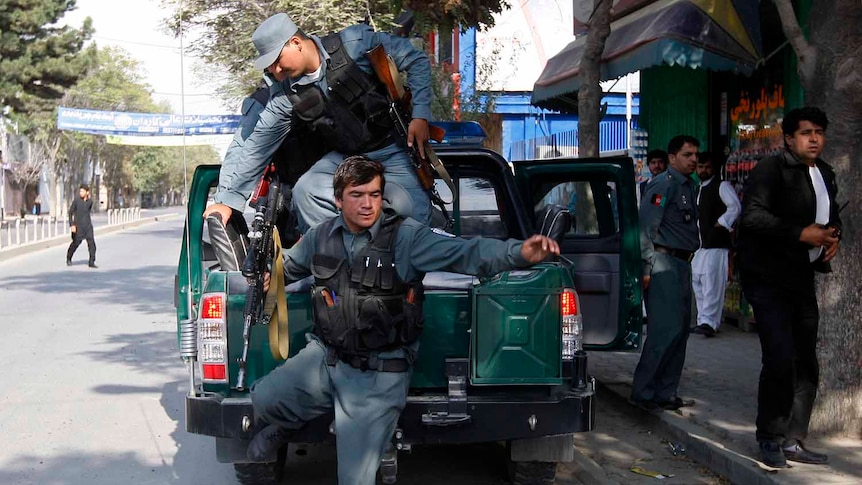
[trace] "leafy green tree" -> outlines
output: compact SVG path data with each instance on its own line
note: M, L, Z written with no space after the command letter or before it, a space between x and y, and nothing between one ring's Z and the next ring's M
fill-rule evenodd
M391 31L395 29L394 19L403 9L412 8L416 17L416 30L426 32L438 27L451 29L454 24L465 27L493 25L493 15L508 5L504 0L436 0L430 1L394 0L225 0L215 3L208 0L163 0L173 13L166 23L168 30L177 37L182 32L192 32L196 38L189 46L189 50L202 59L207 66L207 73L224 72L222 96L227 106L234 106L239 99L249 94L261 81L261 73L253 70L252 61L257 56L251 40L252 33L264 19L276 13L287 12L306 33L319 35L338 30L366 19L379 31Z
M8 106L19 115L52 111L65 92L85 74L91 60L82 47L93 31L91 19L87 18L80 29L56 25L59 19L76 5L74 0L0 0L0 106Z

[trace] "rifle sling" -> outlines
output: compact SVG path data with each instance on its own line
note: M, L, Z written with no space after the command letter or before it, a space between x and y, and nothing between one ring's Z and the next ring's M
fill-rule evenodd
M269 340L271 353L276 360L286 360L289 354L289 339L288 312L285 289L282 250L279 232L277 228L273 228L272 236L274 248L270 285L264 301L264 315L271 315L269 325Z
M452 195L451 200L447 201L444 200L438 196L444 204L450 204L454 202L456 192L455 189L453 180L443 164L439 159L433 149L426 143L425 152L426 156L428 159L431 166L438 174L448 187Z

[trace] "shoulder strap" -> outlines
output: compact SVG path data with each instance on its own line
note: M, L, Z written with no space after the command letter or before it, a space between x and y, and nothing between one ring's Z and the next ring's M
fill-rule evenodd
M342 240L339 238L333 238L329 237L336 219L332 218L320 224L317 229L317 249L316 254L323 254L337 258L343 257L344 251Z
M322 37L321 42L324 48L330 57L330 63L329 68L333 70L338 70L347 64L350 60L343 48L342 39L338 33L331 33L323 38Z
M268 88L261 87L256 90L250 97L264 106L268 103L270 95Z

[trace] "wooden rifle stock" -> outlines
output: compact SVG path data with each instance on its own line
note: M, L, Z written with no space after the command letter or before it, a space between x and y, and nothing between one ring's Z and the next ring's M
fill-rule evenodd
M398 84L395 80L398 75L398 71L390 57L386 53L383 45L378 45L367 53L373 69L378 78L385 86L391 102L391 111L396 128L400 135L406 140L408 135L408 129L412 107L411 93ZM414 145L409 151L418 179L424 190L431 191L434 187L434 173L427 157L421 157L418 148ZM438 142L442 142L445 135L445 130L429 124L429 130L430 138ZM433 149L427 145L423 148L427 151Z

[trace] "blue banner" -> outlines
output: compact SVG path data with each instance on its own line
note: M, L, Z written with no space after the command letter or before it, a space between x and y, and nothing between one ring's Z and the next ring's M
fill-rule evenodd
M57 121L58 129L103 135L147 136L160 135L204 135L233 134L239 125L240 115L186 115L135 113L102 111L59 107Z

